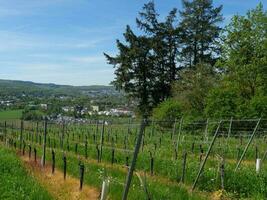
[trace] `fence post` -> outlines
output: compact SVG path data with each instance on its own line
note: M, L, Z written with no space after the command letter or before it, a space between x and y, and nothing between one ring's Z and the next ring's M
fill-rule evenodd
M31 159L31 151L32 149L30 144L28 145L29 149L29 159Z
M260 118L257 123L250 138L250 139L245 148L236 166L235 171L238 169L247 151L255 135L261 120L261 118Z
M45 118L44 127L44 131L43 146L43 150L42 163L43 168L45 166L46 156L46 143L47 129L47 118Z
M113 147L112 149L112 157L111 162L113 166L115 159L115 151Z
M146 125L146 121L144 118L141 123L139 132L137 140L135 147L135 148L131 165L129 170L128 173L124 190L122 200L127 200L127 198L131 182L132 178L136 163L142 140L144 131Z
M34 148L34 162L37 162L37 151L35 147Z
M151 176L154 175L154 158L151 152L150 153L150 174Z
M26 145L24 140L23 143L23 147L22 154L25 155L25 149Z
M78 152L78 143L75 143L75 154L79 153Z
M125 163L128 168L129 164L129 157L130 156L126 155L126 161L125 162L127 163Z
M54 174L55 168L55 153L53 149L52 151L52 174Z
M224 159L223 159L221 164L220 167L221 182L221 189L224 190L224 184L225 170L224 163Z
M67 165L66 156L64 152L63 157L63 169L64 177L64 181L66 178L66 173Z
M206 155L200 167L199 171L195 180L192 187L192 190L194 190L198 181L199 178L203 170L209 155L216 139L218 135L220 126L222 121L220 121L217 127L217 129L215 133L212 141L210 145Z
M80 164L80 190L82 190L84 177L84 164Z

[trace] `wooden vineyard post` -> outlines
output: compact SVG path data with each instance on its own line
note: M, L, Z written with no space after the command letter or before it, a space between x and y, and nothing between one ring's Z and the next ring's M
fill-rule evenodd
M31 159L31 154L32 148L30 144L28 145L29 149L29 159Z
M79 167L80 165L80 188L78 189L82 190L84 178L84 168L85 170L84 164L80 164Z
M44 131L43 146L43 150L42 163L43 168L45 166L46 158L46 143L47 129L47 118L45 118L44 127Z
M116 149L112 148L112 157L111 162L113 166L115 159L115 150Z
M192 187L192 190L194 190L201 174L203 170L209 155L211 151L217 137L219 132L220 126L222 121L220 121L218 125L215 133L210 145L205 157L200 167L199 171L195 180Z
M150 175L153 176L154 174L154 158L151 152L150 153Z
M66 179L66 175L67 165L67 161L65 153L63 155L63 169L64 177L64 181Z
M128 173L124 190L122 198L122 200L127 200L127 198L131 183L133 175L133 171L134 172L137 159L141 144L141 143L143 136L144 130L146 125L146 121L144 118L141 123L139 132L135 147L135 148L131 165L129 170Z
M75 143L75 153L77 156L78 150L78 143Z
M23 145L22 154L25 155L25 151L26 145L24 141L23 140Z
M224 167L224 159L223 159L221 164L220 167L221 181L221 189L224 190L224 176L225 172Z
M262 119L259 119L254 129L249 141L248 142L238 162L236 166L235 171L238 169L248 149L256 133L261 120Z
M53 149L52 151L52 174L54 174L55 170L55 153Z
M128 153L125 158L125 166L128 167L129 165L129 158Z
M97 159L99 163L100 161L100 152L98 144L96 144L96 145Z
M34 161L36 164L37 160L37 151L35 147L34 149Z

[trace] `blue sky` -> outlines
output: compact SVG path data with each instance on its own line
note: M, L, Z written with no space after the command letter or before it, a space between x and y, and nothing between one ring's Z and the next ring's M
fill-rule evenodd
M112 66L106 64L103 52L113 55L116 54L115 40L122 38L122 34L127 24L135 28L135 19L138 12L147 1L143 0L0 0L0 79L25 80L44 83L51 83L76 85L109 84L114 78ZM224 5L223 12L226 22L235 14L245 14L247 10L255 7L259 2L263 3L266 10L267 0L214 0L215 5ZM162 18L174 7L181 9L181 0L153 0Z

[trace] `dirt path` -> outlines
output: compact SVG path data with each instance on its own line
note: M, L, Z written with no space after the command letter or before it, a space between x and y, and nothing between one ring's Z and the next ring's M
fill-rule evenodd
M79 190L79 180L70 176L67 175L66 180L64 180L63 175L63 173L57 169L55 169L55 173L53 175L51 172L51 164L47 163L45 167L43 168L40 164L40 159L38 159L36 163L32 160L31 160L26 156L19 155L22 160L23 160L26 167L33 176L36 177L39 182L48 190L55 199L60 200L97 200L99 197L100 192L95 188L84 185L82 191Z

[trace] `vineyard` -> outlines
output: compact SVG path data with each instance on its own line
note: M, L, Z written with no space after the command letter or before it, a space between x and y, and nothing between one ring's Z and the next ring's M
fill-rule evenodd
M267 167L266 163L267 151L267 121L263 119L239 120L232 119L217 121L208 120L190 121L179 119L172 121L147 121L143 134L142 140L133 178L127 199L256 199L267 199ZM17 121L1 121L1 136L2 146L6 146L36 162L42 161L42 166L51 163L51 173L58 169L63 172L62 179L68 179L68 175L80 179L80 183L76 186L82 190L84 185L88 185L97 188L99 195L103 200L106 194L109 199L121 199L128 170L132 162L133 154L140 128L140 122L132 120L97 120L81 124L69 124L65 123L59 124L47 121L41 122Z

